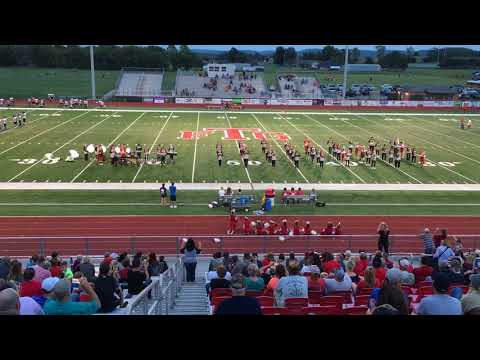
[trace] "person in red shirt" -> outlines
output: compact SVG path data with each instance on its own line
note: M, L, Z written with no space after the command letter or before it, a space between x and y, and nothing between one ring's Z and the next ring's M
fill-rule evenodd
M277 231L276 229L278 225L274 222L275 221L270 220L268 228L268 235L274 235L278 232Z
M264 235L266 233L265 230L263 223L261 220L257 220L256 225L256 235Z
M433 269L429 264L430 260L428 256L423 256L421 259L421 266L413 270L413 274L415 275L415 287L419 283L426 280L427 277L431 277L432 273L433 273Z
M235 211L234 208L231 212L229 219L229 224L228 228L227 233L228 234L230 235L235 233L238 219L235 215Z
M327 224L327 227L322 229L321 234L322 235L340 235L341 233L340 229L341 223L339 222L335 227L331 221L330 220Z
M382 284L386 277L386 271L383 264L382 259L382 257L376 254L372 262L372 265L374 269L375 273L375 277L379 279L379 280Z
M442 241L446 240L448 236L447 230L445 229L441 229L437 228L433 236L434 245L435 247L439 247L441 245Z
M309 278L308 279L308 291L318 291L324 294L326 286L325 281L320 275L320 270L318 266L314 265L310 266L310 268L311 273Z
M23 274L23 280L20 285L20 296L25 297L42 296L41 284L39 281L33 280L34 276L35 276L35 272L33 268L26 268Z
M303 195L305 194L303 190L299 187L295 192L295 195Z
M280 232L281 235L289 235L289 230L288 226L287 221L288 220L284 219L283 218Z
M62 272L62 271L59 260L53 259L51 261L51 265L50 272L52 277L60 277L60 275Z
M293 231L293 235L300 235L301 233L300 229L300 225L299 220L295 220Z
M108 253L105 253L103 262L108 263L106 264L111 264L113 260L113 258L112 258L110 253L106 252Z
M286 197L290 195L290 192L286 189L288 188L284 188L281 196L281 203L286 205Z
M361 251L359 258L356 262L356 264L354 268L354 272L358 274L360 276L364 276L367 266L368 268L369 263L368 258L366 253L362 252Z
M341 269L341 265L336 261L331 253L327 252L325 252L322 257L323 257L323 261L322 266L323 272L325 272L328 274L332 273L336 269Z
M243 220L243 231L245 235L251 235L252 233L251 223L248 217L246 215Z
M306 221L306 222L303 233L305 234L303 235L312 235L312 231L311 226L309 221Z
M369 266L365 269L364 278L360 280L357 286L356 291L358 294L362 289L367 288L380 288L381 286L381 281L377 278L375 276L375 272L373 267Z

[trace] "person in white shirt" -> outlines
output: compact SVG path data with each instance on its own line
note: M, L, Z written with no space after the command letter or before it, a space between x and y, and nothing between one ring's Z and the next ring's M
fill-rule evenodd
M218 192L218 196L219 198L223 198L225 195L225 191L223 187L221 187L221 188Z

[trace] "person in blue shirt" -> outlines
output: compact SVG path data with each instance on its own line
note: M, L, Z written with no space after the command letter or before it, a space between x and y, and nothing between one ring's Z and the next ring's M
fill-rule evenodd
M176 201L176 187L174 183L175 182L172 182L169 188L170 198L170 203L171 201L170 207L173 208L177 208Z
M458 299L451 296L448 293L450 282L448 275L442 272L437 272L432 276L433 280L434 295L428 296L421 300L417 312L420 315L462 315L463 313L461 303Z
M92 300L87 302L75 302L71 301L71 282L67 279L62 279L58 281L54 287L52 297L45 302L43 309L46 315L90 315L96 313L101 306L100 300L86 278L83 276L80 280L80 287L89 295Z

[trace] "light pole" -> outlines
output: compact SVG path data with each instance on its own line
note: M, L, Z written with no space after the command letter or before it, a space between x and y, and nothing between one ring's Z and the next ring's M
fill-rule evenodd
M95 78L94 59L94 46L92 45L90 45L90 53L91 73L91 88L92 100L96 100Z
M344 100L346 96L347 79L348 65L348 45L346 45L345 50L345 57L344 74L342 94Z

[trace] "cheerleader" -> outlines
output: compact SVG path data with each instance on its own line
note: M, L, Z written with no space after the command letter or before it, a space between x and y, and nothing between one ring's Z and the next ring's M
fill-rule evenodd
M245 150L242 156L244 164L244 167L247 168L248 168L249 156L249 155L248 151Z
M150 151L148 147L147 148L146 144L144 144L144 163L146 164L148 161L148 159Z
M404 145L403 140L400 144L400 156L403 160L404 157L405 149L405 143Z
M349 140L348 150L351 155L353 152L354 144L350 141Z
M262 153L266 153L267 144L266 140L262 139L261 142Z
M373 137L371 137L368 142L369 144L369 148L370 152L373 152L376 144L375 145L375 141Z
M97 150L98 148L97 155L97 163L102 164L104 164L103 163L105 159L103 149L101 145L98 145Z
M361 145L359 144L358 143L355 147L355 157L358 158L359 156L360 149Z
M233 209L230 214L229 219L229 224L227 232L228 235L231 235L235 233L238 219L235 215L235 209Z
M266 157L267 162L271 163L272 161L273 154L273 150L269 149L267 152Z
M166 148L162 145L161 144L160 153L160 162L162 166L165 166L166 164L166 160L167 152Z
M470 129L472 128L472 121L470 118L467 123L467 128Z
M111 162L111 165L116 165L115 162L115 154L114 145L112 144L109 149L109 154Z
M310 145L310 141L307 139L305 139L304 142L304 147L305 155L308 155L309 153Z
M217 152L222 152L223 154L223 149L221 144L219 143L217 143L216 146L216 152L219 153Z
M397 152L395 155L395 168L400 168L401 158L400 152Z
M365 161L366 154L366 150L364 146L361 147L360 156L360 163L364 163Z
M345 163L346 156L346 152L345 147L341 150L340 155L340 159L341 163Z
M174 164L175 163L174 158L175 152L175 148L173 144L170 144L168 148L168 154L170 158L170 162Z
M333 142L332 138L329 138L327 141L328 152L331 156L332 154L332 140Z

